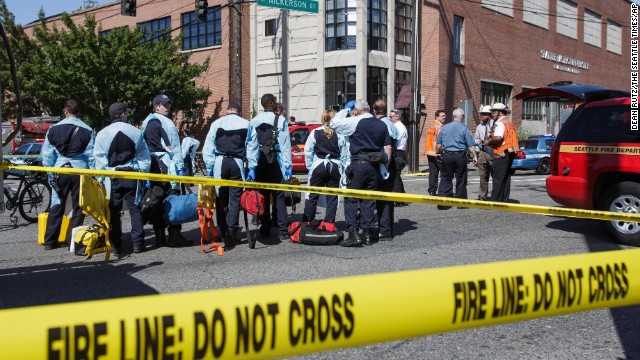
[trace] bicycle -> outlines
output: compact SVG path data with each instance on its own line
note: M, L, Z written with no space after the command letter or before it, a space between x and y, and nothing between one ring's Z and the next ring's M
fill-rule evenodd
M195 165L194 168L194 175L200 173L204 176L207 176L206 166L204 162L203 157L201 153L196 153L194 160Z
M6 209L12 212L10 216L16 226L18 217L13 215L19 210L21 216L28 222L33 223L38 222L38 213L48 212L51 204L51 187L43 178L42 174L39 172L26 171L18 177L20 177L20 182L17 190L13 190L9 185L5 184L3 190L6 198L5 203ZM35 165L33 163L28 165Z

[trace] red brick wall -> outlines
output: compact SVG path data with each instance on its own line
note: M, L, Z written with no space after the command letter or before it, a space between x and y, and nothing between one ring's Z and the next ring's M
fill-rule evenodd
M423 3L422 34L422 93L427 95L427 120L431 119L435 110L441 107L449 113L464 99L473 99L475 118L480 104L480 84L482 79L511 83L513 88L512 96L521 92L523 86L543 86L559 80L567 80L578 83L623 89L628 89L630 81L629 27L622 27L622 56L606 51L606 24L602 29L601 36L602 46L598 48L584 43L583 22L578 20L577 40L556 33L556 17L549 15L549 30L523 22L523 0L514 0L514 17L505 16L482 7L480 1L448 0L427 0ZM621 25L629 24L630 4L625 0L574 0L578 6L578 19L583 18L585 8L600 14L603 22L610 19ZM588 62L589 70L580 69L580 75L553 69L553 62L540 58L540 49ZM464 65L452 65L453 15L464 17ZM518 127L521 122L521 101L511 100L512 118ZM549 13L556 13L556 0L549 0ZM434 36L434 23L439 27L438 37ZM422 148L426 137L423 131L421 142ZM421 163L427 163L422 150Z

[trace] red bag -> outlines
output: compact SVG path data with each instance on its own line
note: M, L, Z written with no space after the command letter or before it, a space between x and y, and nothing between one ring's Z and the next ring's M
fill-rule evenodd
M336 227L334 223L322 221L318 227L319 229L332 232L336 232L337 231Z
M291 223L288 228L288 233L290 238L290 242L297 243L299 243L299 235L303 224L310 224L307 222L300 222L296 221Z
M252 215L263 215L265 210L264 197L258 190L252 189L246 189L241 195L240 201L240 205L243 210Z

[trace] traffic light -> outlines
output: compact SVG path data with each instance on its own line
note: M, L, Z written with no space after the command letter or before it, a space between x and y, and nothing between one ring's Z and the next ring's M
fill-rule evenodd
M207 12L208 2L205 0L197 0L195 1L196 5L196 12L198 19L198 21L206 21L207 16Z
M121 0L121 15L126 16L136 16L136 0Z

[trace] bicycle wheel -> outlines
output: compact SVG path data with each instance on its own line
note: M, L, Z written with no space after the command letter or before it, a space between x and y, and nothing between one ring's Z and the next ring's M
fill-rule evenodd
M20 195L18 205L21 216L26 220L32 223L37 222L37 217L39 213L48 212L51 204L51 190L49 186L45 181L35 180L26 184Z

